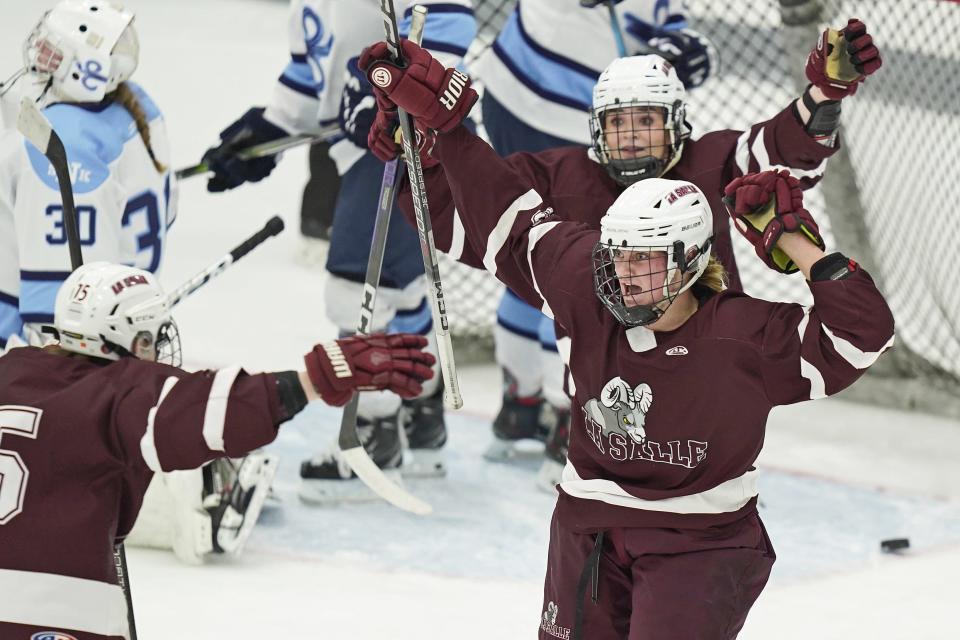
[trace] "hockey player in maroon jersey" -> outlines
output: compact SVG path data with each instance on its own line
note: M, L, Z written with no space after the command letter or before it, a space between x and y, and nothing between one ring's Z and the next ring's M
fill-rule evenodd
M0 636L4 638L118 639L128 637L126 605L113 564L113 546L132 528L150 479L155 472L195 468L219 456L238 457L273 441L279 427L316 398L334 405L344 405L356 390L388 389L404 397L415 397L432 373L433 356L422 351L426 344L424 337L404 334L347 338L315 346L305 357L305 370L247 375L240 367L191 373L162 362L179 363L179 338L164 295L151 272L102 262L84 265L71 274L57 294L54 325L60 340L58 347L12 349L0 359Z
M882 66L879 53L863 22L853 19L843 31L851 58L862 75L855 81L838 84L827 78L825 52L832 47L828 30L807 60L806 73L811 83L803 94L770 119L755 124L745 131L729 130L711 131L694 140L686 120L686 90L670 63L655 54L616 59L603 71L595 86L589 124L593 147L567 146L534 153L517 153L506 157L515 171L556 207L559 215L597 227L604 212L631 183L652 177L688 180L701 188L714 212L720 210L724 184L745 173L781 168L789 169L807 189L821 180L827 160L836 151L841 99L855 92L859 82ZM552 487L562 467L566 446L564 435L569 425L569 406L560 387L561 372L555 360L548 358L540 368L540 341L548 340L549 328L539 327L539 341L517 337L529 328L529 308L517 301L512 307L500 307L499 323L515 330L497 330L497 340L509 348L498 348L498 360L518 392L505 392L502 409L494 423L494 444L487 454L494 458L508 455L511 441L543 432L541 416L548 415L553 429L547 443L547 456L540 479ZM451 247L451 256L478 268L481 262L462 239L452 194L440 166L424 171L431 213L435 215L434 235L439 247ZM713 251L727 271L729 288L742 289L733 253L728 219L715 217ZM397 155L397 147L386 133L391 130L391 115L382 113L370 135L370 148L384 160ZM400 207L413 211L408 181L400 189ZM543 413L540 388L552 410ZM562 359L563 335L556 345ZM511 309L515 317L504 316Z
M805 209L799 181L784 171L752 172L731 181L724 189L735 224L770 268L786 273L801 271L813 295L813 306L764 301L724 288L723 267L711 254L715 226L709 197L693 182L652 178L635 182L617 197L596 228L576 221L533 187L532 181L460 124L476 95L461 77L455 90L449 73L433 68L420 75L387 63L380 44L367 50L367 70L394 104L409 111L427 138L433 138L432 158L443 165L466 242L490 272L564 327L573 411L569 449L552 526L539 638L611 640L735 639L768 577L775 555L757 512L757 457L762 446L767 417L773 407L831 395L850 385L893 343L892 313L868 274L841 253L827 254L816 223ZM405 42L405 57L418 54Z

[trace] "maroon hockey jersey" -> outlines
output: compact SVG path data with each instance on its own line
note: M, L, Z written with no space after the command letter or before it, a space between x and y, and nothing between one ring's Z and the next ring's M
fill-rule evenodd
M680 161L663 178L691 181L705 193L714 212L724 211L721 201L724 187L734 178L749 172L786 168L808 189L821 179L828 157L840 147L824 147L807 134L789 106L769 120L754 125L747 131L724 130L707 133L699 139L686 142ZM582 222L599 229L599 220L624 189L612 179L601 165L590 157L585 147L571 146L553 149L538 153L517 153L506 157L509 164L525 183L549 200L562 218ZM445 178L442 165L424 171L437 248L454 258L477 268L483 268L480 260L463 240L463 224L455 213L454 196ZM728 217L717 214L714 218L714 253L729 272L731 290L742 291L733 252ZM414 216L409 181L404 181L399 191L399 204L409 218ZM484 167L474 167L477 178L484 176Z
M569 337L558 338L558 348L570 371L567 383L574 402L568 461L562 476L558 514L570 527L587 532L618 526L702 527L737 519L755 506L757 472L753 466L762 446L767 417L772 407L832 395L854 382L893 342L893 319L888 306L867 273L859 269L843 280L810 282L814 306L760 301L741 293L699 291L700 308L684 325L673 331L655 332L643 327L625 328L603 307L594 290L591 254L600 232L584 224L566 221L563 210L532 188L529 180L478 138L462 127L439 138L433 155L443 163L467 243L486 268L513 290L526 293L526 301L555 319ZM715 216L725 217L724 209L715 209Z
M248 375L237 368L195 373L129 358L105 364L24 347L0 358L0 638L29 640L34 633L49 631L82 640L122 639L127 631L126 604L116 578L112 550L133 526L153 472L195 468L222 454L239 457L274 440L281 411L272 374Z

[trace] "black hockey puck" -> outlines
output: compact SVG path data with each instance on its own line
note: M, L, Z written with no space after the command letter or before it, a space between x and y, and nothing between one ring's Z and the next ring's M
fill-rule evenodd
M881 541L880 545L881 547L881 551L887 553L893 553L909 549L910 545L910 542L908 538L895 538Z

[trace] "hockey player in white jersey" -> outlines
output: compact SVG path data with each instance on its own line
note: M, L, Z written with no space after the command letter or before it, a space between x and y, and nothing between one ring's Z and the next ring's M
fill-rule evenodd
M706 37L687 28L683 3L677 0L615 0L616 24L612 24L607 2L599 0L520 0L492 46L471 65L470 71L485 87L482 103L483 122L492 146L502 156L520 152L538 152L557 147L591 144L589 121L593 89L601 73L619 54L615 28L620 28L627 55L656 53L670 61L687 90L703 83L719 63L713 46ZM551 428L564 421L569 403L562 387L563 365L557 349L553 322L507 289L499 305L494 333L497 359L504 379L502 406L494 422L494 442L485 455L494 460L512 456L514 441L529 438L548 439Z
M366 137L377 110L368 80L356 67L356 58L366 44L383 36L383 23L377 0L292 0L289 20L291 60L278 80L268 107L251 109L220 134L221 142L203 157L214 172L207 189L217 192L264 179L276 165L274 157L243 161L235 153L244 147L289 135L315 131L318 127L339 122L344 136L329 149L341 177L327 259L326 311L342 334L353 334L356 324L384 164L366 149ZM359 432L373 461L393 475L402 466L405 475L436 475L444 473L440 449L447 441L438 376L428 382L420 399L405 402L389 392L361 393L358 420ZM372 330L404 331L429 336L432 344L432 320L427 302L422 260L416 232L398 215L392 216ZM470 0L397 0L395 7L404 17L399 27L404 35L409 29L412 4L423 4L428 9L423 45L447 65L458 64L476 33ZM354 476L332 448L303 463L301 497L314 503L371 495L357 482L344 482ZM404 460L403 440L407 438L411 454Z
M176 184L168 168L169 152L164 119L150 96L130 79L138 65L139 45L132 14L103 1L65 0L43 15L23 46L25 82L43 81L43 111L64 143L69 160L82 249L86 259L120 262L155 272L160 267L168 228L176 216ZM51 322L56 291L70 272L59 186L48 160L9 124L0 134L0 241L4 243L0 264L0 345L13 337L38 339L37 323Z
M15 88L32 95L39 86L44 112L63 142L68 158L84 261L121 263L155 273L161 266L168 228L175 219L177 207L176 180L169 168L169 143L162 113L144 89L130 81L139 61L139 43L132 13L103 0L64 0L45 13L24 42L24 77ZM59 185L48 160L9 124L0 134L0 307L0 347L46 342L39 325L52 323L57 292L71 272ZM238 461L221 460L201 469L156 475L142 511L143 523L128 542L173 549L182 560L196 562L212 551L239 553L255 521L275 468L275 456L256 453ZM237 501L240 496L253 495L257 500Z

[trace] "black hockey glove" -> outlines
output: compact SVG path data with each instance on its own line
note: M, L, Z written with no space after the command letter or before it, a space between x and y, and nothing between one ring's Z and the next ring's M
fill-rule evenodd
M662 26L656 26L642 21L629 14L626 17L626 30L630 35L644 43L651 49L674 65L680 80L688 90L702 85L711 74L719 70L719 57L716 49L706 36L685 27L687 21L680 15L671 15Z
M290 135L287 131L269 122L263 117L264 107L250 109L240 118L220 133L221 145L207 149L202 160L214 174L206 184L209 192L220 192L235 188L246 182L257 182L268 176L276 165L276 157L272 156L243 160L236 156L238 152L248 147L270 141Z

